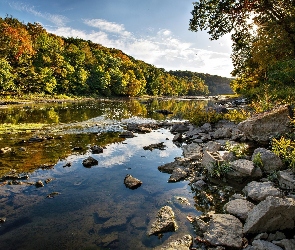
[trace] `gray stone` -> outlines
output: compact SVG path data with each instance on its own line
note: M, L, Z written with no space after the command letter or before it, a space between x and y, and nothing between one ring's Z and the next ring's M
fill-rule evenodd
M295 183L294 172L291 170L286 170L284 171L279 171L278 174L278 179L280 188L284 189L293 190L295 189Z
M270 242L262 240L254 240L252 243L253 246L255 250L283 250L282 248Z
M169 206L164 206L158 211L157 220L152 223L150 231L148 233L149 237L151 235L157 235L166 232L173 232L177 230L177 225L175 219L174 213L171 207Z
M282 195L279 189L275 188L273 183L269 181L267 182L261 182L253 181L249 183L244 187L243 191L247 197L251 198L253 200L257 201L261 201L265 199L266 197L270 196L281 197Z
M257 172L257 168L253 165L253 162L245 159L239 159L232 162L230 162L230 167L234 170L227 173L227 175L231 177L260 177L256 175L258 175L262 176L262 172L260 170L260 175L258 170Z
M264 143L269 142L270 138L277 136L277 135L286 133L291 131L289 114L290 116L289 106L281 106L277 108L267 112L261 113L257 115L253 116L242 122L238 124L238 129L242 131L247 139L255 141Z
M295 200L291 198L281 198L270 196L265 199L265 200L261 202L256 206L248 213L248 217L245 223L244 228L244 234L250 233L254 233L271 232L279 230L289 229L293 229L295 225Z
M213 214L208 224L206 232L204 232L204 240L208 242L214 246L221 246L239 248L242 246L242 238L243 234L242 229L242 223L237 218L232 215L228 214Z
M174 136L173 141L173 142L177 141L181 141L182 139L182 133L178 133Z
M263 166L261 166L261 168L264 172L269 173L278 170L282 168L283 164L282 160L275 154L271 151L264 148L258 148L254 150L252 157L252 161L253 161L256 155L259 154L260 154L260 156Z
M231 128L227 127L221 127L223 128L219 128L214 131L212 136L214 136L212 137L216 139L225 138L231 138L232 134L231 133Z
M211 141L207 142L203 147L203 151L204 150L211 152L216 152L220 150L221 148L221 144L215 141Z
M286 238L285 234L279 231L275 232L277 233L270 233L268 236L267 241L276 241L284 239L286 239Z
M273 241L274 245L275 243L276 245L281 247L286 250L294 250L295 248L295 239L283 239L279 241Z
M82 163L84 167L89 168L95 165L98 165L98 161L92 157L90 155L88 158L84 159Z
M158 170L162 172L172 174L174 170L175 169L181 167L185 167L189 165L190 163L190 159L184 158L176 158L174 162L168 163L165 164L158 167Z
M129 174L127 174L124 180L124 183L127 188L132 189L136 189L141 186L142 183L143 182Z
M190 235L185 235L179 239L173 240L170 242L165 246L163 246L155 248L155 250L189 250L193 243L193 237Z
M234 199L236 200L232 200L225 204L224 208L226 212L235 216L242 220L246 220L248 216L248 213L253 209L254 205L254 204L246 200L242 199Z
M203 155L202 151L202 147L199 144L195 143L190 143L192 144L184 145L183 148L183 154L185 158L188 158L200 160L201 159Z
M190 169L189 168L181 167L176 167L178 168L174 168L174 169L170 177L169 176L168 182L177 182L184 179L189 175L190 171Z
M221 164L225 161L223 159L218 152L214 152L204 151L204 154L201 163L202 166L207 169L210 174L215 163L220 164Z

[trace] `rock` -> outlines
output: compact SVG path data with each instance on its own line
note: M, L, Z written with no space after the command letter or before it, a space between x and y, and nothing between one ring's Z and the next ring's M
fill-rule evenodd
M0 154L4 154L12 151L13 150L9 147L5 147L0 149Z
M187 124L183 123L177 123L173 125L170 131L172 133L181 133L189 131L189 128Z
M204 124L199 128L203 131L201 132L210 133L208 132L212 131L212 127L210 123L206 123Z
M177 226L172 208L169 206L163 206L158 212L157 218L155 222L152 223L150 231L148 233L149 237L151 235L158 235L165 232L172 232L176 231L178 227Z
M283 239L279 241L273 241L274 244L281 247L286 250L294 250L295 248L295 239Z
M175 169L181 167L185 167L190 164L190 159L182 158L176 158L174 162L168 163L165 164L158 167L158 169L160 172L172 174L174 170Z
M144 150L148 150L152 151L154 149L165 150L166 146L165 144L164 146L164 142L159 142L161 143L151 144L147 146L144 146L143 148Z
M44 185L42 181L40 180L36 182L35 185L37 187L44 187Z
M254 166L252 161L251 161L244 159L239 159L232 162L230 162L230 167L233 169L227 173L227 176L231 178L232 177L238 178L249 177L253 178L260 177L262 176L262 172L260 168Z
M230 248L242 248L242 238L243 234L242 229L242 223L237 218L232 215L228 214L212 214L210 216L210 220L205 226L203 225L199 228L203 230L203 237L205 241L211 245L216 246L222 246Z
M283 171L279 171L277 177L278 175L278 180L280 188L284 189L293 190L295 189L295 183L294 172L291 170L287 170Z
M174 136L173 141L174 142L176 141L181 142L182 140L182 134L180 133L178 133Z
M186 167L181 166L181 167L174 168L172 173L169 179L168 178L168 182L177 182L184 179L189 175L190 171L190 169Z
M202 151L202 147L198 144L196 143L193 143L183 146L183 154L185 158L189 158L198 160L202 160L201 159L203 155Z
M127 188L132 189L136 189L141 186L142 183L139 179L135 178L132 176L131 175L127 174L124 180L124 183Z
M213 138L217 139L226 138L231 138L232 134L231 132L231 128L227 127L222 127L224 128L219 128L214 131L212 135L213 137Z
M279 231L275 232L277 233L270 233L268 236L267 241L273 242L271 241L276 241L284 239L286 239L286 238L285 234Z
M207 169L208 173L211 173L213 168L215 164L221 164L225 161L223 159L218 152L214 152L204 151L204 154L201 163L202 166Z
M277 197L281 197L282 195L279 189L275 188L273 183L269 181L267 182L259 182L253 181L249 183L244 187L243 191L247 197L251 198L252 200L259 201L265 200L266 197L271 196Z
M253 233L272 232L274 231L288 229L293 229L295 226L295 200L291 198L281 198L270 196L263 201L262 201L257 205L248 213L248 217L245 223L244 228L244 234Z
M84 167L89 168L90 168L95 165L98 165L98 161L92 157L90 156L86 159L84 159L82 163Z
M208 142L204 145L203 150L205 150L211 152L216 152L220 150L221 148L221 144L215 141L210 141Z
M224 208L226 212L235 216L244 221L247 219L248 215L248 213L252 210L255 205L252 203L244 199L234 199L236 200L232 200L225 204Z
M124 138L132 138L136 136L132 133L134 132L129 131L126 131L122 132L119 136L119 137Z
M258 148L254 150L252 157L252 161L254 160L256 155L259 154L262 162L262 166L260 166L263 171L263 172L268 173L278 170L282 168L283 164L282 160L275 154L271 151L264 148Z
M28 142L41 142L45 140L46 138L45 137L37 136L35 137L33 137L28 140Z
M252 242L252 246L253 246L255 250L283 250L282 248L270 242L262 240L255 240Z
M242 122L238 124L238 129L242 131L247 139L263 143L269 142L270 138L274 137L281 134L287 133L291 131L291 127L289 126L290 122L290 106L281 106L277 108L267 112L261 113L257 115L253 116Z
M0 223L4 223L6 220L6 218L4 217L0 217Z
M191 235L186 235L177 240L173 240L170 242L165 246L163 246L155 248L155 250L189 250L193 243L193 239Z
M96 154L103 153L103 148L99 146L95 145L93 146L91 146L90 149L92 150L92 154Z

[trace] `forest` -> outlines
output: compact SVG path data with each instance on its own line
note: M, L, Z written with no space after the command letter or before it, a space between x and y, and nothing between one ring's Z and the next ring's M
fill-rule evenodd
M234 68L232 74L235 78L231 83L231 87L235 92L266 103L273 102L283 102L294 103L295 59L295 0L240 0L236 1L230 0L219 1L213 0L201 0L193 3L192 17L190 21L189 29L194 32L202 30L208 31L211 40L216 40L226 34L230 34L232 42L232 53L231 57Z
M77 38L67 38L48 33L40 24L36 23L25 24L12 17L0 18L0 95L9 96L29 94L63 95L72 96L139 96L143 95L160 96L209 95L209 89L204 80L200 76L193 74L176 74L136 59L115 48L108 48L95 43Z

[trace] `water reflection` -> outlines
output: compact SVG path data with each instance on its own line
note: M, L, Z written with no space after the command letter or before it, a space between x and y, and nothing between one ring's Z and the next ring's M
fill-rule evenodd
M127 123L132 122L143 123L171 119L182 119L195 109L205 107L208 103L204 101L188 101L151 99L147 100L102 100L72 103L32 104L21 107L13 107L0 110L0 119L2 123L38 123L51 124L44 130L22 133L1 135L0 147L11 147L13 152L1 155L0 176L11 172L18 174L26 172L29 176L29 180L22 180L23 185L9 185L3 179L0 183L0 217L6 217L6 222L0 225L0 249L150 249L160 245L171 236L180 237L187 233L194 235L193 228L186 218L188 214L195 216L211 208L206 201L210 194L217 200L220 196L209 193L217 193L218 187L205 190L201 193L190 186L188 182L168 183L169 175L158 172L158 166L174 161L174 158L182 156L182 150L172 142L173 135L166 129L160 129L147 134L136 134L136 137L128 139L120 138L119 133L125 129ZM168 204L173 208L179 228L177 232L167 233L161 238L154 236L148 237L147 232L159 209ZM143 181L142 186L134 191L126 188L123 181L127 173ZM90 155L98 160L98 165L88 168L83 168L82 161ZM166 150L144 150L142 147L161 142L165 144ZM103 154L92 154L90 148L93 144L104 147ZM167 116L154 112L160 109L170 110L174 114ZM188 198L190 205L181 204L177 199L179 196ZM52 138L39 141L29 141L36 136ZM38 179L44 183L44 187L37 188L34 184ZM218 206L217 202L212 201L213 206ZM45 165L53 168L39 168Z

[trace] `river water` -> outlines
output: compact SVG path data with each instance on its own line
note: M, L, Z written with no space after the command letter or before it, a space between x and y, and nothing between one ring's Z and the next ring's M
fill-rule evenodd
M173 137L168 128L162 128L146 134L138 134L133 138L120 138L119 134L125 129L128 122L138 122L173 121L185 118L185 112L191 112L194 108L207 107L208 101L188 100L167 100L163 99L143 100L106 100L52 103L44 104L28 104L0 109L0 120L2 124L23 124L30 123L47 125L44 129L34 129L21 132L12 130L1 134L0 147L10 147L13 151L0 155L0 175L28 175L28 179L16 182L6 177L0 183L0 218L6 218L5 222L0 224L0 249L151 249L166 242L169 237L181 237L186 234L195 235L193 227L186 218L187 215L196 216L201 213L194 191L187 181L168 183L169 175L158 171L158 166L173 161L175 157L182 157L182 149L172 142ZM165 233L160 237L147 235L150 225L156 218L158 210L165 205L172 206L179 229L174 233ZM144 182L139 188L132 190L125 187L124 180L126 174L130 174ZM98 160L98 165L87 168L83 167L82 161L89 156ZM161 142L166 146L165 150L144 150L142 147ZM104 146L104 151L100 154L92 154L89 148L93 145ZM171 110L173 114L165 116L154 111L161 109ZM30 141L30 139L47 135L49 139L42 141ZM181 204L177 197L186 197L190 204ZM33 186L39 179L44 183L44 187Z

